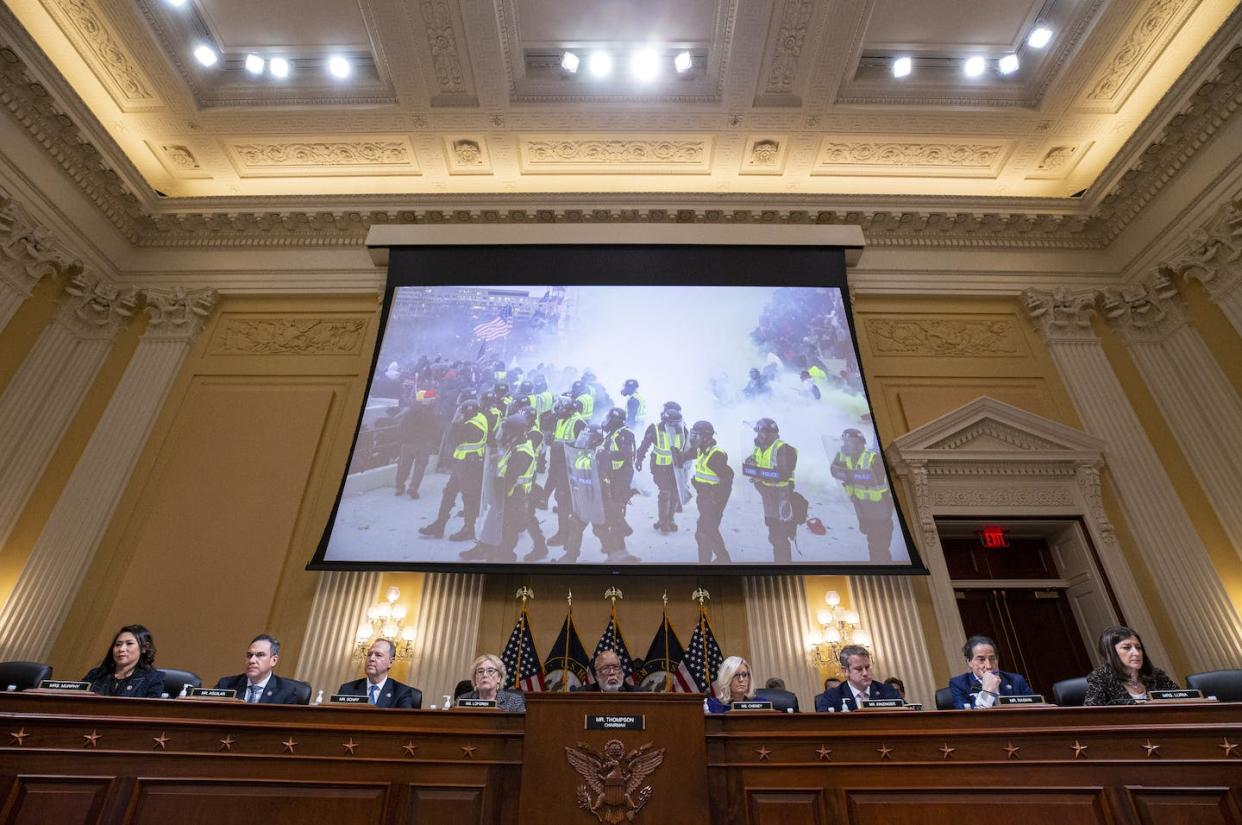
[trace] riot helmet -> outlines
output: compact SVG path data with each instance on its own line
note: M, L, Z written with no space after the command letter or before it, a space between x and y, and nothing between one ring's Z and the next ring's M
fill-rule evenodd
M568 396L561 395L557 397L553 407L554 414L559 418L568 418L573 414L576 408L576 402Z
M532 382L528 381L522 381L518 386L517 394L520 396L530 396L534 391Z
M580 436L583 446L588 449L593 449L598 447L604 443L605 439L605 434L603 429L598 425L590 425L583 430Z
M754 440L755 445L761 448L766 448L775 442L779 434L779 429L775 421L767 417L759 419L755 424L754 429L756 436Z
M547 391L548 387L546 379L542 374L536 374L532 376L533 390L534 393L541 393Z
M457 414L463 421L468 420L480 412L480 407L479 403L472 399L468 399L461 402L457 410Z
M581 380L577 380L572 384L570 393L574 398L583 394L587 391L587 385Z
M689 437L691 444L697 446L707 441L712 440L715 434L714 428L710 422L703 420L695 422L690 430Z
M500 444L507 448L520 443L527 438L529 426L524 417L519 414L506 417L501 423L500 434Z
M606 414L603 426L608 432L612 432L624 426L626 419L626 411L618 407L612 407Z
M621 391L621 395L631 395L637 391L639 385L636 379L631 378L625 381Z
M498 399L502 399L510 395L510 388L508 384L504 382L499 382L494 386L493 391L495 395Z

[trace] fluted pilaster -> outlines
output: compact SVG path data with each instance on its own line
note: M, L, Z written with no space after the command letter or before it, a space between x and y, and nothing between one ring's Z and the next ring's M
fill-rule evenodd
M1216 210L1205 224L1191 232L1179 253L1162 265L1164 269L1188 279L1200 280L1211 300L1218 305L1238 333L1242 336L1242 193Z
M147 299L152 319L84 451L32 549L31 554L0 614L0 658L45 660L73 600L170 387L214 299L214 292L205 290L187 295L179 291L153 292Z
M1137 284L1105 297L1103 312L1120 332L1142 376L1187 458L1204 492L1219 517L1236 553L1242 555L1242 432L1242 401L1197 331L1189 323L1171 282L1158 271L1144 284Z
M14 201L0 193L0 331L4 328L41 278L53 274L71 276L81 271L81 265L71 260L57 248L50 233L40 226Z
M483 574L445 574L433 573L426 576L417 615L413 657L404 680L424 691L424 707L441 703L443 694L450 694L458 681L469 677L470 666L475 657L484 582Z
M47 326L0 398L0 553L6 543L27 500L108 353L123 322L132 315L135 308L132 295L122 293L102 282L93 283L79 274L65 287L68 293L52 322Z
M921 623L909 578L902 576L855 576L850 579L852 600L859 613L860 624L872 637L873 665L878 672L872 675L879 679L896 676L905 684L907 701L920 702L929 708L934 707L935 684Z
M353 659L357 629L366 617L367 610L376 600L381 577L379 572L328 571L320 574L295 676L330 695L344 682L356 677L358 665Z
M1095 297L1090 291L1049 293L1029 289L1025 295L1029 310L1047 343L1086 430L1105 441L1104 456L1120 494L1122 507L1134 533L1136 544L1151 572L1192 667L1201 671L1235 666L1242 653L1242 624L1195 530L1089 324Z
M813 628L807 605L804 583L802 576L773 576L748 576L743 579L748 635L752 669L757 677L756 687L772 676L783 678L787 689L797 694L801 709L812 709L815 695L819 692L815 670L807 659L806 639Z

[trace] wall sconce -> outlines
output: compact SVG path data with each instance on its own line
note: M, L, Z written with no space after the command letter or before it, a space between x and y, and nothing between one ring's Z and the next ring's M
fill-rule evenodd
M407 615L407 607L397 603L400 597L400 589L391 585L386 591L385 600L374 605L367 611L367 618L358 628L353 658L364 660L370 647L376 639L385 638L392 642L396 650L395 659L400 660L408 657L412 654L415 631L413 627L403 625Z
M828 607L817 611L816 618L821 630L810 632L807 641L811 658L817 666L827 668L833 673L839 669L839 653L844 647L852 644L869 647L871 640L869 633L859 626L860 619L858 613L841 606L839 593L829 590L824 597Z

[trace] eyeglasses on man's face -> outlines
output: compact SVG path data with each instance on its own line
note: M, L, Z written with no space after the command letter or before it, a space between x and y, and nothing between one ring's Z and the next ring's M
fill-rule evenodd
M597 668L597 673L601 674L620 673L624 669L619 665L606 665Z

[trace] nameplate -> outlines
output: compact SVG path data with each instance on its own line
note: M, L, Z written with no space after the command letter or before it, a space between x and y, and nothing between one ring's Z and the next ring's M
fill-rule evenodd
M1194 689L1177 689L1175 690L1152 690L1148 692L1148 698L1153 701L1166 700L1202 699L1202 695L1201 691Z
M922 711L923 707L922 703L906 703L905 709L915 711Z
M771 701L767 700L749 700L745 701L734 701L731 706L733 710L761 711L770 711L774 709Z
M898 709L906 707L903 699L871 699L861 701L861 710L885 709Z
M1009 695L997 697L996 705L1029 705L1046 704L1044 697L1038 694L1033 694L1029 695Z
M198 687L200 688L190 688L188 692L188 698L232 699L236 698L236 691L232 689L206 688Z
M46 690L88 692L92 683L83 681L49 680L42 680L39 685L40 689Z
M585 720L585 730L633 730L640 731L645 730L645 715L586 715Z
M457 708L491 708L493 709L497 707L497 701L493 699L465 698L457 699Z
M357 695L335 694L330 696L329 701L330 704L338 704L359 705L368 704L368 697L365 695Z

